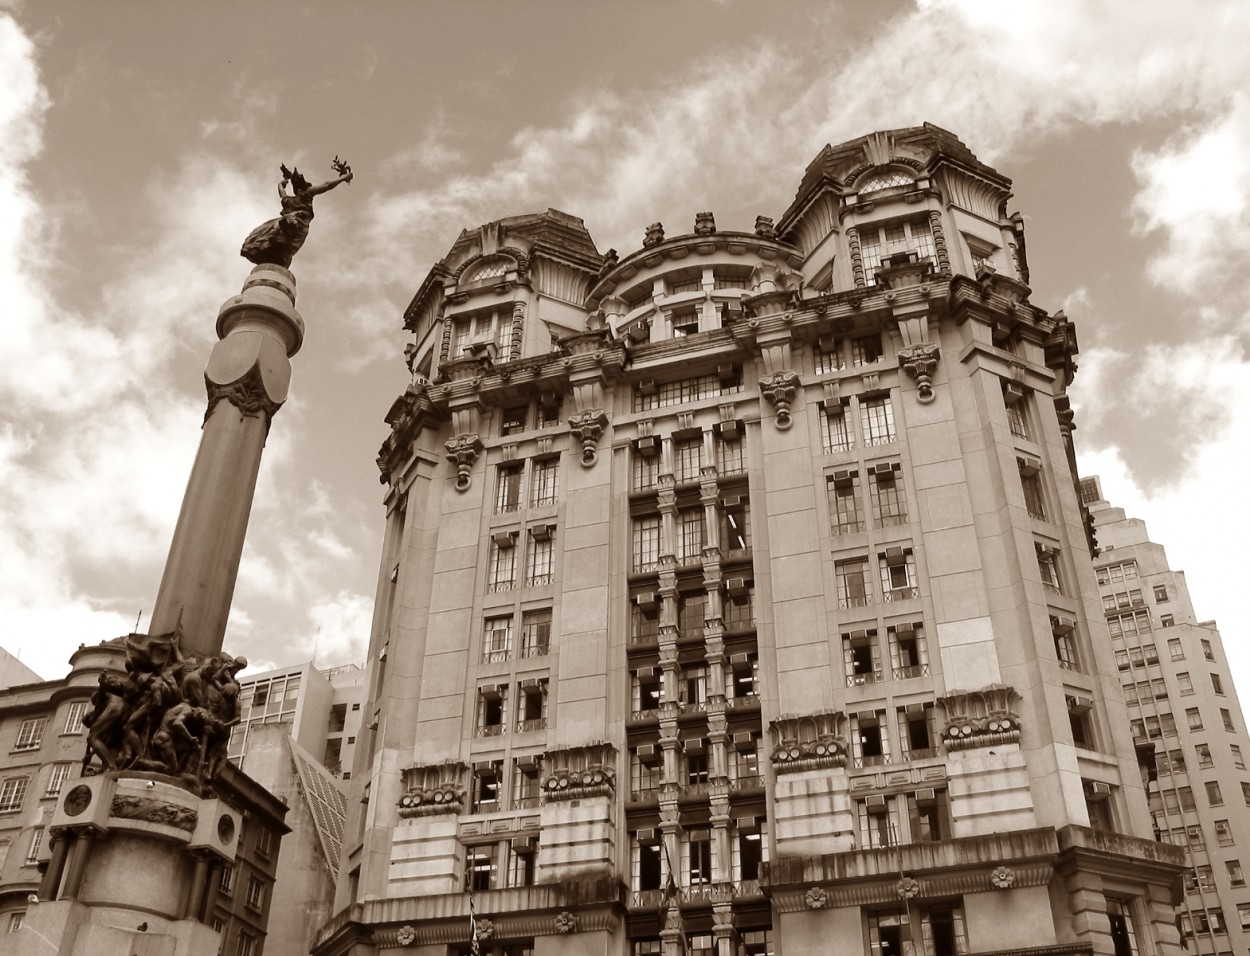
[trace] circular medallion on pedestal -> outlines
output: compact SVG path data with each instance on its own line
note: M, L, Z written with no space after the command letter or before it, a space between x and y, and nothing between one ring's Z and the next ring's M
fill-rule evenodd
M63 808L66 814L72 817L80 815L88 808L93 798L93 794L90 787L81 784L71 789L64 799Z
M219 819L217 826L217 835L222 844L230 844L234 838L236 829L234 820L229 814L223 814Z

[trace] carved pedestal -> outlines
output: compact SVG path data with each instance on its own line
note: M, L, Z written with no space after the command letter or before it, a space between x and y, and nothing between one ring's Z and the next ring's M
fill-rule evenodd
M62 956L129 956L136 952L191 956L216 953L220 936L208 924L216 865L234 861L241 823L240 815L215 798L203 798L157 774L109 773L77 780L58 801L49 829L52 841L50 861L36 902L29 907L24 931Z

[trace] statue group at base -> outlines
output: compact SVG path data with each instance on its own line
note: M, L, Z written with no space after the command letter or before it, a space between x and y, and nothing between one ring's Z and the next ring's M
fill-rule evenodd
M98 757L104 770L142 770L165 773L202 792L225 764L231 729L240 717L238 672L247 666L246 658L219 654L204 657L184 656L179 647L180 631L162 635L130 634L125 639L127 654L126 670L102 673L91 700L92 710L82 721L89 730L82 771L91 772L92 757Z

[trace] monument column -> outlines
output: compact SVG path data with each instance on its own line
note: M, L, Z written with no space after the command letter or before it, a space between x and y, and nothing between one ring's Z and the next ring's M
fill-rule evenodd
M216 329L219 337L205 369L208 404L200 446L191 472L149 628L150 634L170 634L181 624L183 653L205 657L221 650L264 445L272 417L286 400L291 374L290 359L302 345L305 324L295 308L295 278L288 269L272 263L256 265L240 293L225 302L219 312Z

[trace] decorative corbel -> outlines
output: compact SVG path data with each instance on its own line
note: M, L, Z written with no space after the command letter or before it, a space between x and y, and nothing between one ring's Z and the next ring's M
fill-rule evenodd
M576 413L568 419L571 435L582 444L582 455L581 462L584 467L592 467L597 461L597 444L608 422L608 417L602 408L591 408Z
M457 491L462 492L467 491L471 485L471 470L483 449L483 444L478 434L463 434L450 439L444 444L448 453L446 458L456 464L458 471L455 486Z
M760 379L760 389L762 394L776 409L775 425L780 430L788 430L792 424L791 406L795 398L800 382L799 373L792 371L779 371Z
M908 348L900 349L898 353L899 364L917 383L917 401L922 404L931 403L934 399L932 380L939 359L940 349L937 344L923 344Z

